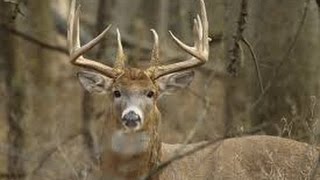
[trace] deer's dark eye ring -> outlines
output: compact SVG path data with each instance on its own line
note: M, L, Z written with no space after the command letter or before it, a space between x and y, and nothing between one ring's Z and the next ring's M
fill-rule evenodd
M121 97L121 95L120 91L116 90L113 92L115 98L117 98Z
M146 95L147 95L148 99L149 98L155 97L154 96L155 93L152 91L148 91Z

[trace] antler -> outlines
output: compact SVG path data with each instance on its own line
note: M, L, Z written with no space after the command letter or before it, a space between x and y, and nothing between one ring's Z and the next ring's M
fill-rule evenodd
M110 29L111 25L110 25L101 33L95 38L83 46L81 48L80 42L79 21L80 9L80 5L76 10L76 0L72 0L68 24L68 36L67 34L69 52L70 56L70 62L75 65L82 67L91 69L99 72L111 78L116 78L122 71L124 64L124 54L122 49L120 33L117 30L118 40L118 55L117 59L115 63L116 65L116 69L93 60L88 59L83 57L83 54L87 52L101 41L103 37L108 31Z
M209 43L210 39L208 35L208 23L206 10L204 0L200 0L201 8L201 14L196 16L198 17L194 19L194 38L195 38L193 48L187 45L182 42L169 30L171 36L177 45L193 57L185 61L180 62L167 65L158 66L153 63L146 71L154 80L168 74L189 69L202 65L207 62L209 54ZM153 35L154 33L155 41L152 56L152 61L157 63L159 58L158 55L158 37L155 31L152 29Z

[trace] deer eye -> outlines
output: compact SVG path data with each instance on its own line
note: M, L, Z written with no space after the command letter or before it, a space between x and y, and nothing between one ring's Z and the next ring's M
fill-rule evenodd
M147 97L150 98L152 98L153 97L155 93L152 91L148 91L147 93Z
M121 97L121 95L120 91L116 90L112 93L115 95L113 96L117 98Z

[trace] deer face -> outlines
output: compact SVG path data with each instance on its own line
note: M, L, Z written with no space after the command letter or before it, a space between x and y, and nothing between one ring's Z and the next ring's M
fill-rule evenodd
M164 76L154 81L142 70L131 68L133 69L126 69L123 74L116 79L112 79L100 74L86 71L78 73L79 79L84 88L90 92L97 93L101 93L110 95L113 102L113 113L116 117L115 119L122 129L126 131L138 131L144 128L149 123L148 121L153 118L148 118L153 110L155 109L157 100L165 94L168 94L180 89L187 87L193 79L194 75L193 71L185 71Z

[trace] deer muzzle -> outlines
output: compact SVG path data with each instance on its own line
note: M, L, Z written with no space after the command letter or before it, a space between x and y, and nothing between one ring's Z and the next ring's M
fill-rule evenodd
M134 128L138 127L141 123L141 118L139 114L133 111L129 111L129 112L124 114L122 117L122 121L125 126L129 128Z

